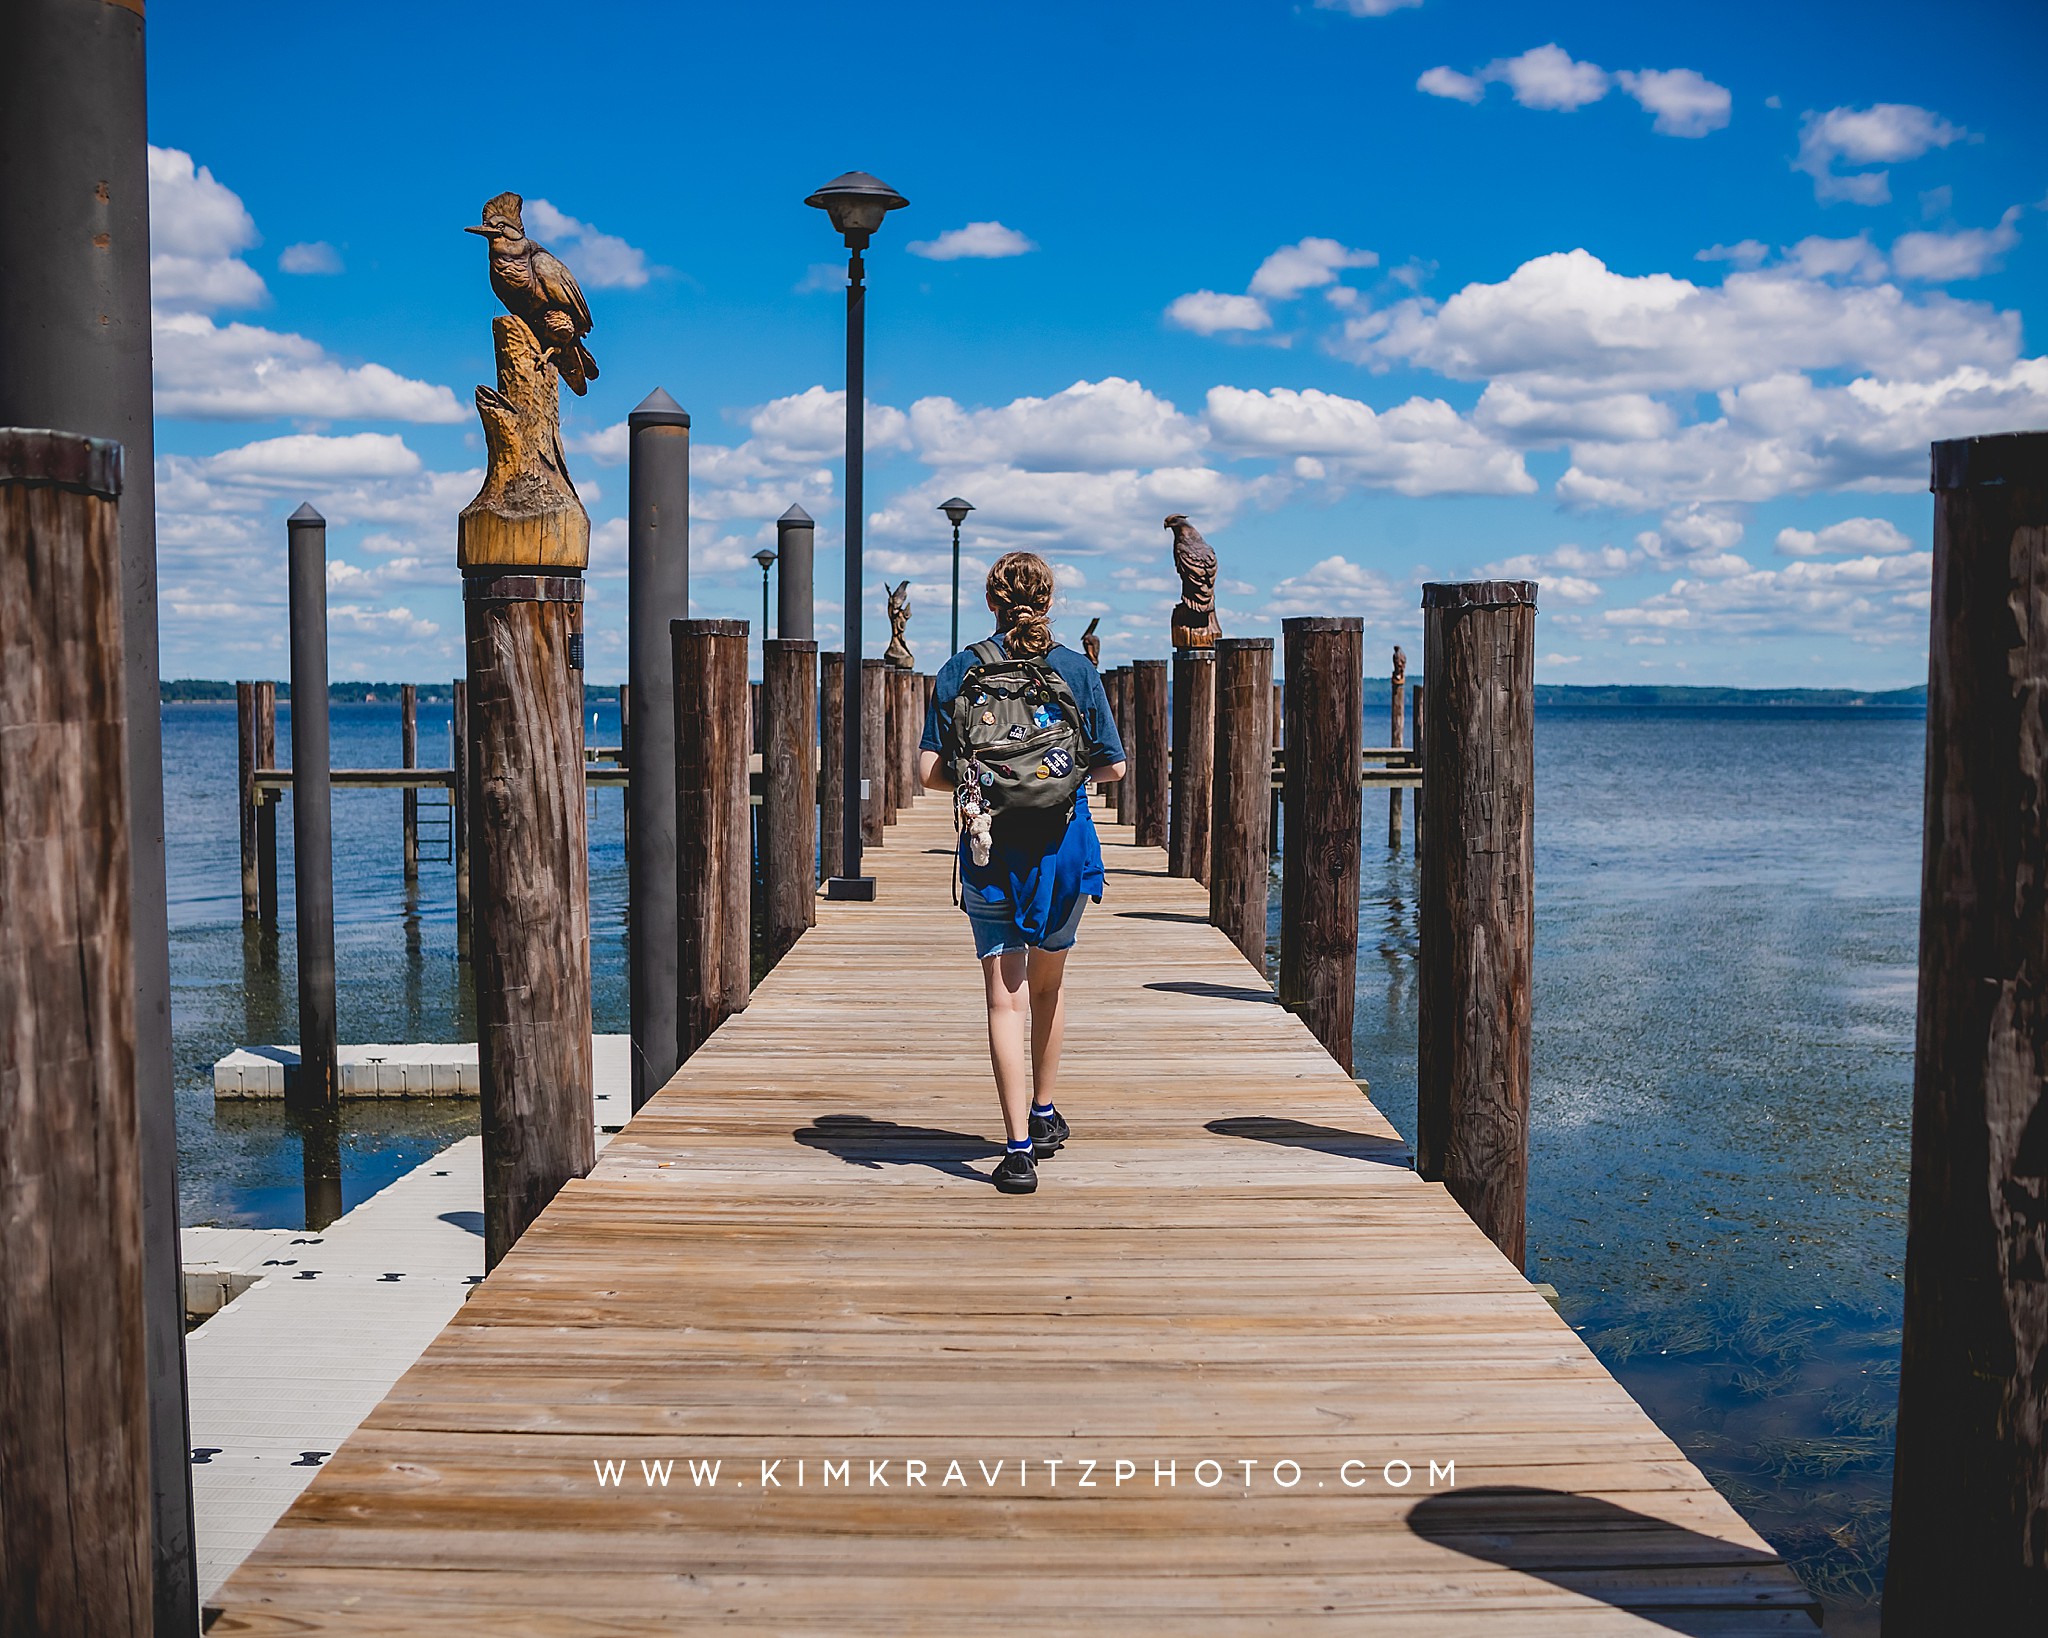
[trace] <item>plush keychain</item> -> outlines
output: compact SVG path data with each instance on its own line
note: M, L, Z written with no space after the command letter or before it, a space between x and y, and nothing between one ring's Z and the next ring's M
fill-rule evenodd
M972 858L977 867L984 867L989 863L992 831L992 814L984 799L978 781L969 780L961 784L956 791L956 807L959 821L968 836Z

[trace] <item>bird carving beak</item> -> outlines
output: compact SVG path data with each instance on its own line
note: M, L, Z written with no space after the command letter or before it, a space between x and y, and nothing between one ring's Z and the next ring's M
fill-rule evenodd
M492 236L493 230L488 226L480 225L464 226L463 231L487 237Z

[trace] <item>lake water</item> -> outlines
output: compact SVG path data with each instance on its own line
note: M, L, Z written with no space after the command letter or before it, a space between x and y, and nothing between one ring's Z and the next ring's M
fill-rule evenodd
M1831 1633L1872 1633L1886 1543L1901 1304L1910 1100L1922 765L1920 715L1855 709L1551 710L1538 713L1537 927L1529 1274L1556 1287L1562 1311L1629 1390L1823 1597ZM209 1065L235 1044L293 1037L289 809L280 830L282 950L269 950L240 924L233 705L167 706L165 744L182 1187L186 1222L298 1225L303 1209L301 1144L292 1118L273 1105L214 1104ZM473 1005L456 957L450 867L429 862L413 892L402 881L398 792L335 794L338 999L341 1039L473 1039ZM1416 907L1412 848L1387 848L1385 795L1367 793L1355 1066L1397 1128L1414 1131ZM344 1106L343 1203L350 1207L476 1124L474 1104L352 1102ZM621 792L591 797L594 1012L599 1030L626 1029ZM396 704L335 705L331 725L337 767L398 763ZM422 761L446 762L447 707L421 705ZM606 705L586 727L591 744L617 744L616 711Z

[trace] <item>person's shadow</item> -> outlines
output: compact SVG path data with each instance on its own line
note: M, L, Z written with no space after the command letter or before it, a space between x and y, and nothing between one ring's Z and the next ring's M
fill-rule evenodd
M1407 1144L1399 1140L1276 1116L1240 1116L1220 1118L1206 1123L1206 1129L1219 1135L1306 1149L1408 1169L1412 1160Z
M1488 1486L1434 1493L1418 1501L1406 1520L1415 1535L1480 1560L1508 1567L1621 1609L1673 1632L1702 1635L1729 1631L1729 1614L1739 1611L1759 1621L1791 1618L1792 1626L1770 1625L1770 1631L1818 1631L1820 1605L1776 1555L1706 1535L1598 1498L1534 1487ZM1801 1611L1817 1624L1809 1629L1796 1622Z
M987 1177L967 1164L970 1160L999 1158L1004 1146L979 1136L945 1129L901 1124L893 1121L849 1113L824 1115L792 1133L797 1143L833 1154L849 1164L876 1171L887 1165L922 1165L955 1177L985 1182Z

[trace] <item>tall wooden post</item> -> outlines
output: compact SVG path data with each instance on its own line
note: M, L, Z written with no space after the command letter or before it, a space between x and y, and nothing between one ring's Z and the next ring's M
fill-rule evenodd
M1427 787L1432 792L1428 839L1419 854L1419 1035L1416 1164L1422 1177L1440 1181L1519 1270L1525 1258L1533 911L1533 671L1537 587L1532 581L1424 585L1424 671L1428 680Z
M772 967L815 920L815 848L818 818L816 757L818 706L815 641L781 638L763 642L764 750L760 825L764 891L766 961Z
M1110 697L1119 736L1126 751L1126 777L1111 787L1114 821L1119 824L1130 824L1130 795L1132 787L1133 734L1132 721L1132 669L1127 665L1115 669Z
M419 871L418 812L418 794L416 789L408 788L402 792L402 847L404 880L409 883L417 882ZM414 770L418 765L417 687L408 683L400 686L401 721L401 768Z
M1133 663L1132 753L1134 758L1132 804L1135 845L1164 848L1168 840L1168 777L1170 741L1167 661L1140 660Z
M631 776L626 796L628 891L628 978L633 1107L637 1110L670 1080L681 1061L676 1011L678 991L675 747L672 622L688 616L690 417L665 390L657 388L629 414L628 684L621 689L621 746Z
M273 934L277 931L279 913L277 831L279 795L274 791L261 796L255 813L258 914L262 926ZM277 725L276 682L265 680L254 683L255 701L256 766L263 769L277 767Z
M236 684L238 765L238 804L242 914L245 921L257 921L261 914L261 887L258 863L258 814L259 796L254 775L258 766L257 683L238 680Z
M1275 682L1272 690L1271 713L1271 728L1272 742L1276 756L1284 749L1284 688L1280 682ZM1269 836L1275 851L1279 847L1282 819L1280 786L1276 782L1269 788Z
M861 799L862 840L864 846L881 846L885 825L894 825L895 815L888 805L887 741L888 689L885 663L878 659L864 659L861 663L861 720L862 742L859 761L865 795Z
M329 1110L339 1102L333 907L331 793L327 642L325 519L308 504L301 505L288 520L293 826L300 1061L287 1080L287 1096L302 1109Z
M1172 665L1172 751L1168 854L1168 874L1207 881L1210 850L1209 828L1213 801L1215 674L1213 649L1177 650Z
M454 776L451 807L451 849L453 860L458 961L470 961L473 954L473 921L471 897L470 800L471 789L470 746L467 679L453 679L451 690L451 769Z
M1270 875L1271 695L1273 644L1270 638L1240 639L1218 639L1213 666L1216 682L1210 917L1264 976Z
M745 1008L750 992L751 827L749 801L747 621L681 620L672 623L676 781L677 785L678 1005L679 1053L685 1063L725 1018Z
M1935 442L1931 484L1935 497L1917 1035L1902 1357L1889 1561L1882 1616L1886 1636L2037 1631L2048 1604L2048 707L2048 432Z
M1389 748L1401 748L1404 744L1404 718L1407 660L1404 650L1398 645L1393 649L1390 690ZM1398 852L1403 842L1405 790L1397 785L1389 785L1388 847Z
M907 704L903 683L908 674L888 666L884 671L884 768L876 771L884 774L886 812L885 823L893 825L899 812L909 804L909 794L904 776L902 749L905 730Z
M844 653L827 650L820 655L820 710L817 734L819 753L819 879L821 883L843 875L843 807L845 792L842 761L844 706Z
M1415 760L1418 769L1423 768L1427 758L1425 731L1425 683L1414 683L1410 689L1410 719ZM1422 842L1422 827L1424 815L1424 787L1418 784L1414 808L1418 857Z
M1282 914L1278 989L1281 1002L1298 1014L1338 1063L1351 1070L1360 884L1363 654L1363 621L1357 617L1300 617L1283 620L1286 688Z
M139 1149L120 536L121 445L59 432L0 429L0 889L0 1286L0 1631L49 1638L139 1638L152 1630L150 1406L146 1387L142 1162Z
M617 706L619 721L619 765L630 770L632 736L631 683L622 683L617 686ZM629 873L629 898L632 861L632 805L629 786L626 799L622 805L621 820L621 852Z
M913 805L920 795L920 784L917 775L918 745L923 725L923 679L915 672L905 671L897 674L897 687L901 704L897 754L899 765L899 778L905 807Z

